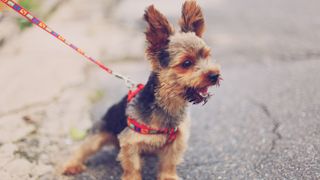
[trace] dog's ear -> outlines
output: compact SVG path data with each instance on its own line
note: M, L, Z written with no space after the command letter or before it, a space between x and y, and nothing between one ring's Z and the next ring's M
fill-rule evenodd
M169 43L169 37L174 34L174 29L168 21L166 17L162 14L152 5L146 9L144 16L144 18L148 24L148 25L147 29L145 33L148 44L147 54L153 59L157 59L160 61L155 63L162 65L160 66L164 66L168 65L169 61L168 53L166 51L167 48Z
M182 32L195 32L196 35L200 37L203 35L205 27L204 22L204 18L201 9L195 0L187 0L183 5L182 10L182 14L181 18L179 22L181 29Z

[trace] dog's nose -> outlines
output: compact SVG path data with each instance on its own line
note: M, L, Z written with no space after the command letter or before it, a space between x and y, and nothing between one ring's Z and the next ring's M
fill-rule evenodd
M218 74L210 74L208 75L208 79L209 79L211 83L215 84L217 82L220 75Z

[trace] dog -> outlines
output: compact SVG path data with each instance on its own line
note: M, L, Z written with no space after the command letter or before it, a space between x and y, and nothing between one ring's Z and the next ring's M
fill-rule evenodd
M201 9L195 0L188 0L183 3L181 20L179 20L180 30L176 32L165 16L158 11L153 5L149 6L145 11L144 18L147 23L147 28L145 33L147 42L146 56L151 64L152 71L147 82L144 86L140 84L136 91L132 91L119 102L111 107L104 116L101 121L94 125L94 131L74 154L68 162L63 166L63 173L67 175L71 175L79 173L86 169L84 163L89 156L97 152L103 145L112 144L119 147L118 161L119 159L123 170L122 180L141 180L141 153L153 153L159 156L159 166L157 179L162 180L175 180L179 179L176 170L176 166L182 161L184 153L187 147L187 142L189 135L189 130L190 120L188 110L188 103L198 104L201 103L205 104L211 95L208 92L208 88L215 85L219 85L221 79L220 66L210 61L211 55L211 51L202 38L204 32L205 26L204 18Z

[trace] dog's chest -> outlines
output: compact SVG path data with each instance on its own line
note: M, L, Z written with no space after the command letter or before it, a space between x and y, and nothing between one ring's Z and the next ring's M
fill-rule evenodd
M165 134L141 134L130 129L131 128L126 128L118 135L119 143L120 143L120 147L129 144L135 144L140 147L139 148L141 151L151 153L156 151L164 147L167 142L167 135Z

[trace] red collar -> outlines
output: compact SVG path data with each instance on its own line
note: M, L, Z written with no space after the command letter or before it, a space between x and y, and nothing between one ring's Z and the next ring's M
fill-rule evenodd
M142 124L140 123L130 117L128 117L127 120L128 127L133 130L139 133L144 134L166 134L167 136L167 143L171 143L172 142L176 139L178 128L172 128L156 129L146 126L148 125ZM127 101L129 102L145 87L143 86L145 85L139 84L136 90L132 91L131 90L129 91Z

